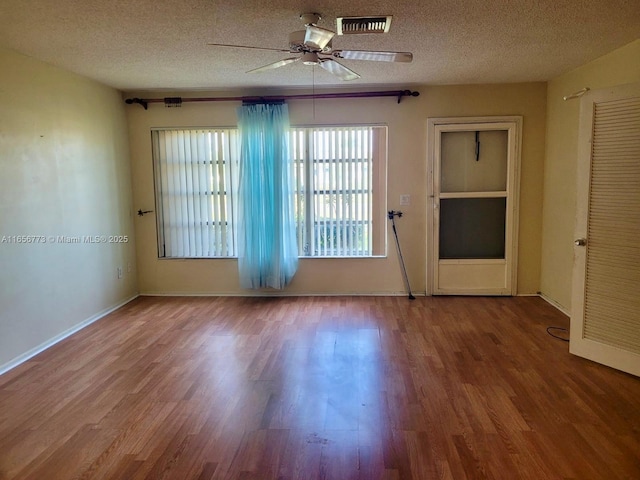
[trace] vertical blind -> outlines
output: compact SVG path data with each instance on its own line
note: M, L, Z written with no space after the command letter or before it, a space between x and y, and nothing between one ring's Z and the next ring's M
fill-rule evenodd
M202 129L198 130L153 130L152 134L156 187L161 191L161 195L157 195L158 241L159 257L230 257L235 255L235 245L232 224L234 206L232 174L235 170L232 159L237 159L238 150L237 131L228 129Z
M372 254L372 216L374 127L328 127L324 128L297 128L291 130L291 143L296 166L297 206L299 216L307 220L298 224L299 251L311 256L364 256Z
M640 296L638 290L640 283L640 173L640 98L626 99L595 104L592 148L585 295L584 338L593 340L640 354Z
M385 228L385 211L374 212L374 195L382 196L377 201L378 209L385 209L384 192L382 188L386 162L386 149L377 147L381 140L386 145L386 126L347 126L343 127L294 127L290 129L290 148L295 188L295 218L299 256L341 257L369 256L382 251L382 247L374 245L374 236L379 244L384 237L379 231L374 234L374 228ZM237 129L199 129L169 130L152 130L153 153L156 182L156 198L159 256L170 258L236 257L235 228L237 175L239 156L239 138Z

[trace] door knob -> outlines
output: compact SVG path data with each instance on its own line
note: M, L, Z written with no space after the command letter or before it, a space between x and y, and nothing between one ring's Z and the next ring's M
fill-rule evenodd
M578 238L580 239L576 239L574 242L576 246L586 246L587 242L588 241L584 238Z

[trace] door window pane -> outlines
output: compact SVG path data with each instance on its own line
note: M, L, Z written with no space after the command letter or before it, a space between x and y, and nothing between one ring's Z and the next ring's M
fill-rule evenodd
M440 259L500 259L505 258L505 232L506 198L461 198L457 199L440 199L440 226L439 245Z
M506 191L507 173L508 131L503 130L478 131L478 148L476 144L476 131L441 132L441 192L473 192Z

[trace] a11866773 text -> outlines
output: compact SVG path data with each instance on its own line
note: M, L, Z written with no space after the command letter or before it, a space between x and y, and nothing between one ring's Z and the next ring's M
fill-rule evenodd
M0 235L0 244L98 244L129 243L129 235L76 235L72 236L68 235Z

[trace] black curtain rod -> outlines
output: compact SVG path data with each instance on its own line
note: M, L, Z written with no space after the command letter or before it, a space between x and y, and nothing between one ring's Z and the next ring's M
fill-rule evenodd
M209 102L232 101L240 101L245 103L276 102L294 99L319 99L342 98L360 98L383 97L397 97L397 103L400 103L401 99L406 96L410 96L415 97L419 96L419 92L408 90L396 90L394 91L359 92L324 93L314 94L296 94L290 95L256 96L224 97L190 97L186 98L176 97L154 98L149 99L135 98L129 98L124 101L128 104L141 104L146 111L149 103L163 103L168 107L179 107L182 103L191 102Z

